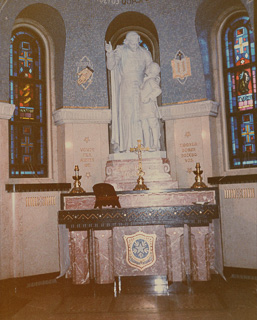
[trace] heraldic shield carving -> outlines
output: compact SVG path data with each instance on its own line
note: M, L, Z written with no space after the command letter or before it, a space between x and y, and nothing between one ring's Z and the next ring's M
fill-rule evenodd
M142 271L147 268L153 265L156 261L155 245L156 239L156 234L146 234L142 232L138 232L132 235L124 235L124 239L126 247L126 260L129 265Z

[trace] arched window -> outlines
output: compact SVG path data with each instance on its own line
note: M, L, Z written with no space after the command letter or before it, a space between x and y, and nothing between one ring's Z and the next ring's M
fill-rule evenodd
M47 126L46 103L45 49L42 40L36 33L29 29L23 28L19 28L14 31L11 38L10 51L10 103L15 104L15 109L13 117L9 120L9 154L10 172L9 174L11 178L44 177L48 177L47 150Z
M224 27L222 35L223 65L225 92L225 101L229 154L230 169L243 168L248 168L257 166L256 138L257 126L257 108L256 85L256 60L254 38L253 32L251 28L249 17L242 15L229 19Z

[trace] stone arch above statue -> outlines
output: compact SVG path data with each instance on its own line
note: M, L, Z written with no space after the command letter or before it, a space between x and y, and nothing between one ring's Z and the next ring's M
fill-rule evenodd
M154 24L146 15L136 12L126 12L119 15L110 23L108 28L106 32L105 39L108 43L110 40L114 48L122 43L127 32L131 31L135 31L139 34L141 38L148 46L153 58L154 62L160 63L159 45L159 41L158 34L156 28Z
M136 12L128 12L120 15L112 21L106 33L105 41L106 61L108 73L109 93L109 101L112 111L111 137L110 146L110 153L124 153L129 154L131 148L136 147L138 139L151 151L157 151L164 150L164 132L159 110L161 90L160 85L160 69L159 64L153 61L159 61L159 54L158 35L155 27L151 20L146 16Z

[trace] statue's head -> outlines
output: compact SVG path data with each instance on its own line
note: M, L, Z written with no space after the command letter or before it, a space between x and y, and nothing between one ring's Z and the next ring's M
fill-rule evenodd
M127 33L126 36L125 41L124 39L124 44L128 46L132 51L136 51L139 46L140 41L140 37L135 31L131 31Z
M153 62L151 63L150 63L148 67L147 67L145 72L147 76L151 76L155 77L155 76L159 75L160 71L160 68L159 64L158 64L154 62Z

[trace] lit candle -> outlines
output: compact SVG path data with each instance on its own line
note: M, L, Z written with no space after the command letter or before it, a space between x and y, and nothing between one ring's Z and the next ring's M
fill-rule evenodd
M74 168L75 174L75 176L78 177L79 169L78 165L75 165L75 170Z

